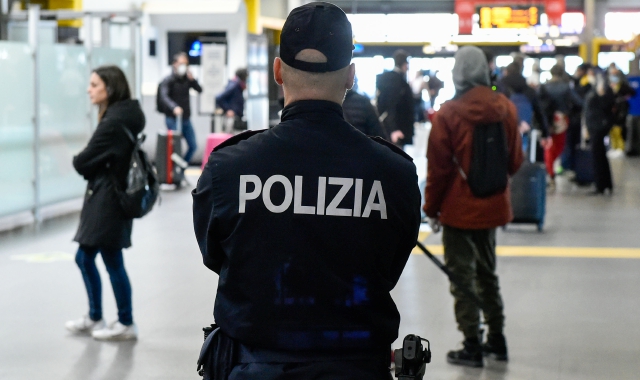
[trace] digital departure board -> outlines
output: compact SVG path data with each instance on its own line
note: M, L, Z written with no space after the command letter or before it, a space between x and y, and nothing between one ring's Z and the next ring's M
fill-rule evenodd
M540 16L545 10L539 6L483 6L478 8L480 28L486 29L495 28L504 29L502 28L515 29L529 28L540 24Z

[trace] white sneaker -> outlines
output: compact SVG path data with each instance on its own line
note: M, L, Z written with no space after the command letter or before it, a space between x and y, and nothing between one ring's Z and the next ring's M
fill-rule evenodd
M96 321L92 320L86 315L81 318L76 320L67 321L65 325L66 329L74 333L92 333L93 331L105 328L106 324L103 319Z
M137 339L138 332L136 324L132 324L128 326L123 325L119 321L115 321L107 327L97 330L93 330L92 335L94 339L104 341L116 341L133 340Z

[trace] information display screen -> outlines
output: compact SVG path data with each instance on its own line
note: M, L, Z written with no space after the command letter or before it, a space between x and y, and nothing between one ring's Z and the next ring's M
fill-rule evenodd
M480 28L485 29L496 28L501 29L505 28L512 29L521 29L535 26L540 24L540 16L544 11L543 7L539 6L484 6L476 8L479 15L479 20Z

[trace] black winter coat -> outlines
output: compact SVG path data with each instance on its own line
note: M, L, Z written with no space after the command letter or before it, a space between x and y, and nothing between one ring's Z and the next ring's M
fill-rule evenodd
M121 189L125 188L133 144L122 128L128 128L135 137L143 130L145 123L145 118L142 110L137 100L125 100L113 104L108 108L85 149L73 158L73 164L76 171L86 179L88 183L80 219L80 224L74 240L80 244L95 247L107 247L113 249L127 248L131 246L132 219L125 217L119 204L114 188L115 181Z
M354 91L348 91L342 105L344 118L347 122L366 135L371 136L377 136L385 139L389 138L385 132L378 118L377 112L367 97Z
M389 347L397 337L400 316L389 293L395 286L414 246L419 227L420 194L417 185L416 169L409 156L385 140L368 138L344 121L342 108L336 103L319 100L302 100L287 105L282 112L282 122L274 128L263 131L249 131L231 138L220 145L212 153L193 193L194 230L205 265L220 275L213 316L223 332L245 345L275 350L294 351L338 355L371 351L388 353ZM316 380L327 376L306 376Z
M615 95L609 86L605 86L605 92L602 96L597 94L596 90L592 90L586 97L585 118L585 123L590 134L594 134L597 132L607 132L613 127L613 107L615 103Z
M397 130L401 130L404 135L404 139L399 140L397 144L401 146L405 144L412 144L412 139L414 132L414 104L413 93L403 74L393 71L387 71L377 76L377 81L376 85L379 92L377 102L378 114L383 115L386 111L387 115L382 122L388 135Z
M160 94L159 95L165 116L171 117L175 117L173 110L178 106L183 109L183 120L189 120L191 111L190 108L190 94L189 90L192 88L201 93L202 89L196 80L191 80L184 76L179 76L175 74L171 74L162 81L159 87Z

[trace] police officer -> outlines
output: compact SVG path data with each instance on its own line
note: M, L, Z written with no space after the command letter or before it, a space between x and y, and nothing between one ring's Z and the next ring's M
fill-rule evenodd
M378 138L369 138L344 121L341 107L346 91L354 85L355 66L351 63L353 45L351 25L341 9L329 3L313 2L294 9L286 20L281 37L281 57L274 60L275 81L283 87L285 102L281 123L270 130L249 131L229 139L212 153L193 193L194 231L206 266L220 275L214 310L217 329L208 352L205 344L205 378L238 379L389 379L390 345L397 338L400 318L390 292L397 282L416 241L420 220L420 198L415 167L410 158L395 146Z

